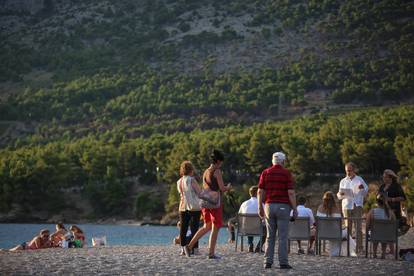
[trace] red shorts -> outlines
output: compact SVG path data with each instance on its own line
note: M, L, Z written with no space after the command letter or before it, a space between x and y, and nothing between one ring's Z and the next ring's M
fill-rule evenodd
M223 223L222 210L222 203L219 208L213 209L202 208L202 212L205 224L206 223L210 223L211 221L213 225L219 228L222 227Z

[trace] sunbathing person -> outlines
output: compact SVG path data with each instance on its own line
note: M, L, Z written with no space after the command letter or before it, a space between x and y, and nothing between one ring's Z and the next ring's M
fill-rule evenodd
M79 248L84 247L85 243L85 236L83 232L80 228L75 225L73 225L68 229L72 232L73 236L73 240L70 247L74 247Z
M64 243L67 239L67 235L70 234L68 230L66 229L62 223L58 223L55 227L56 227L56 231L52 234L50 236L51 243L52 247L65 247L64 244Z
M51 243L49 239L49 233L50 233L48 229L42 229L39 234L40 235L35 236L30 242L24 242L21 244L9 250L11 251L24 250L33 250L38 249L47 248L51 247Z

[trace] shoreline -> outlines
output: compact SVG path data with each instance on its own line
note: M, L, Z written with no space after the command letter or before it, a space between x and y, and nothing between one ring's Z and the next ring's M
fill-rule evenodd
M4 250L0 250L0 275L46 275L53 274L88 275L92 274L103 275L236 275L274 275L279 273L289 275L372 275L414 275L414 262L396 261L390 254L384 259L365 258L365 256L353 257L329 257L326 253L322 256L298 255L296 243L291 243L291 252L289 256L289 262L293 269L281 271L278 267L277 248L275 252L274 265L270 270L263 270L264 254L254 253L248 253L245 243L245 251L240 252L240 246L235 252L235 244L218 244L215 252L223 258L216 260L207 260L208 247L207 242L201 242L199 247L200 255L194 255L189 258L179 255L180 247L172 244L154 245L128 245L99 247L71 248L67 249L57 248L11 252ZM414 229L412 229L399 238L399 248L414 248Z
M71 221L63 221L62 224L85 224L108 225L126 225L143 226L147 225L156 226L174 226L174 224L163 224L158 221L141 221L129 219L122 220L110 219L103 220L79 220L75 222ZM56 224L56 221L44 220L0 220L0 224Z

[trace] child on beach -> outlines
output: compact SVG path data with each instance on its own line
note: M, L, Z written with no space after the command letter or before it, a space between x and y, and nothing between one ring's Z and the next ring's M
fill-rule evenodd
M297 203L298 217L309 217L310 225L310 236L311 236L309 241L307 253L311 255L314 255L313 245L315 238L316 234L315 221L313 213L311 209L306 207L306 197L302 196L298 196ZM302 249L300 240L297 241L298 245L298 254L305 254L305 251ZM291 212L291 216L293 216L293 212Z
M38 249L47 248L51 247L51 243L49 239L49 233L50 233L48 229L42 229L39 234L40 235L35 236L30 242L23 242L22 244L18 245L8 251L28 250L33 250Z
M72 232L73 236L73 240L70 245L70 247L74 247L79 248L84 247L85 243L85 236L83 232L78 226L74 225L73 225L68 229Z

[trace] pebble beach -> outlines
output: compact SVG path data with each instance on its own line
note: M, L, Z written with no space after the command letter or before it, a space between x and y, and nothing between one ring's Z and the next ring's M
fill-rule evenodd
M254 253L242 252L235 252L234 244L218 245L216 252L223 258L216 260L210 260L206 258L207 246L203 243L200 247L200 255L196 255L189 258L179 255L179 247L174 245L156 246L112 246L95 248L67 249L55 248L51 249L19 251L19 252L0 251L0 275L115 275L248 275L380 275L414 275L414 262L396 261L389 254L386 260L361 257L339 257L298 255L293 246L289 257L289 261L293 269L289 270L282 270L278 269L277 255L275 255L274 267L268 270L263 269L263 254ZM400 238L400 248L414 248L414 233L412 228L407 234Z

